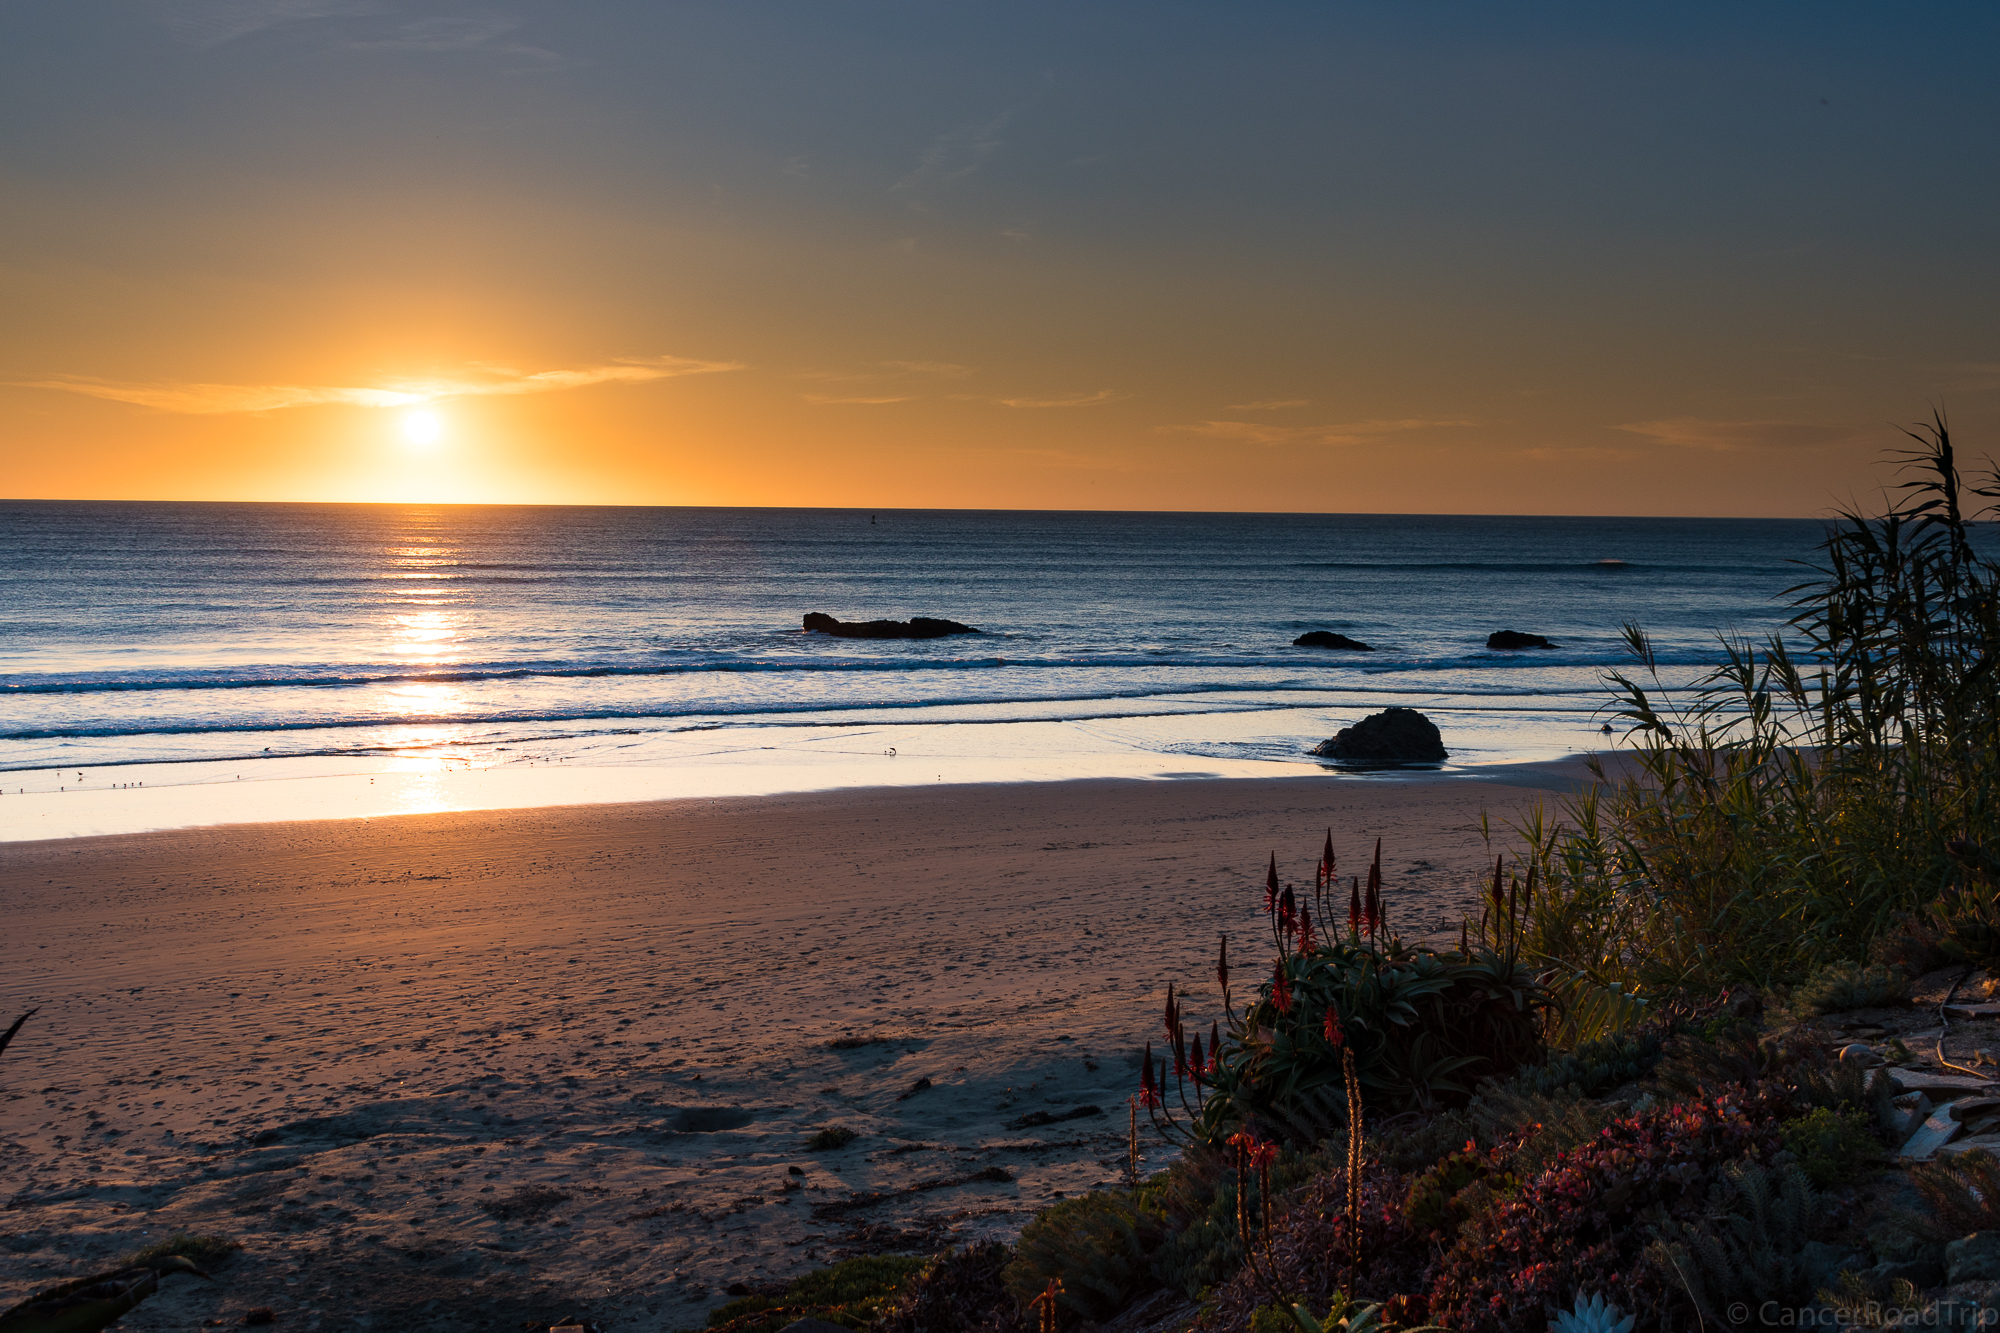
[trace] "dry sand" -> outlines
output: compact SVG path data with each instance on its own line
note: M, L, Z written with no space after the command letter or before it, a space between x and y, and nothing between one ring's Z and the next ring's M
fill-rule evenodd
M1353 871L1382 836L1392 917L1407 935L1454 919L1487 855L1477 824L1483 808L1500 820L1577 778L1574 764L1495 771L1486 780L1103 782L881 790L213 828L0 846L7 928L0 1019L41 1006L0 1061L0 1307L178 1230L224 1235L245 1246L212 1287L180 1279L125 1321L133 1329L185 1327L269 1305L286 1327L507 1327L574 1313L622 1330L696 1327L734 1283L760 1289L856 1252L925 1252L955 1240L1013 1234L1035 1209L1118 1177L1138 1056L1172 980L1204 1023L1213 1007L1212 954L1223 931L1244 974L1268 949L1258 890L1271 851L1288 879L1307 879L1326 827ZM809 1152L808 1135L835 1124L858 1132L843 1150ZM1102 1110L1038 1127L1024 1116ZM1149 1139L1148 1164L1163 1165L1172 1149Z

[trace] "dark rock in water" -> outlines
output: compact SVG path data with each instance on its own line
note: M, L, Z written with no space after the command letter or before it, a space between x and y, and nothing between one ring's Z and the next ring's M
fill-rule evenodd
M1369 716L1312 749L1309 753L1350 762L1385 765L1437 762L1447 757L1438 728L1420 712L1406 708L1392 708Z
M825 633L839 637L865 639L928 639L960 634L981 633L975 628L950 620L914 616L910 621L876 620L865 622L844 622L823 613L807 613L803 619L804 631Z
M1315 647L1361 651L1375 651L1370 645L1330 631L1321 630L1306 633L1294 640L1294 646Z
M1095 1105L1080 1105L1066 1112L1052 1114L1046 1111L1034 1111L1008 1123L1007 1128L1016 1129L1046 1126L1068 1121L1103 1116L1103 1109Z
M1487 648L1499 650L1516 650L1533 648L1544 649L1553 649L1558 647L1544 636L1504 630L1492 633L1487 640Z

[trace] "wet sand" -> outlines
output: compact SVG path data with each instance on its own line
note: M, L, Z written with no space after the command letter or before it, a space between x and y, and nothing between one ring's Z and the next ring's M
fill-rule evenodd
M287 1327L503 1327L574 1313L622 1330L696 1327L734 1283L759 1288L856 1252L927 1252L955 1240L1012 1235L1036 1208L1118 1178L1138 1057L1171 980L1204 1023L1213 1007L1212 954L1224 931L1242 967L1269 947L1258 905L1266 856L1305 881L1329 825L1345 869L1360 871L1381 836L1391 918L1406 935L1454 922L1489 854L1478 829L1482 808L1503 822L1582 776L1575 762L1489 771L1480 779L1090 782L931 787L220 827L0 845L7 925L0 1022L40 1006L0 1062L0 1307L177 1230L221 1234L246 1247L214 1285L177 1282L124 1321L132 1329L181 1327L269 1305ZM808 1136L831 1125L857 1132L843 1149L809 1151ZM1173 1150L1148 1140L1153 1167Z

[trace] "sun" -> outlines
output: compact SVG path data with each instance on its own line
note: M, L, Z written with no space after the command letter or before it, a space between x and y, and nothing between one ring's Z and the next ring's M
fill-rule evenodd
M441 419L436 413L427 411L413 411L404 416L401 423L404 436L413 448L427 450L435 446L442 437L444 427Z

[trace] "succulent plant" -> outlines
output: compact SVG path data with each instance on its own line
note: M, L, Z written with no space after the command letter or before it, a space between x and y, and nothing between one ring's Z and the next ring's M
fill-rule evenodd
M1631 1333L1635 1323L1635 1316L1626 1315L1615 1306L1605 1301L1601 1294L1594 1294L1586 1298L1579 1298L1572 1310L1558 1314L1550 1327L1550 1333Z

